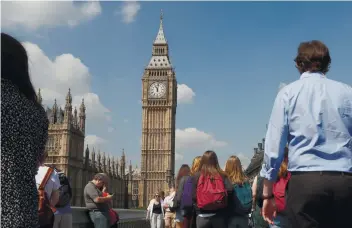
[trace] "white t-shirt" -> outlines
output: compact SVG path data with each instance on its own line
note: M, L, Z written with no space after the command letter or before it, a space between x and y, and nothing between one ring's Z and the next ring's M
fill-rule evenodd
M51 198L52 191L54 190L58 190L60 187L60 180L59 180L57 172L54 170L51 175L51 176L47 182L46 186L45 187L45 192L46 192L49 199ZM38 172L36 176L35 176L37 188L38 189L47 172L49 168L50 167L44 166L40 166L38 170Z

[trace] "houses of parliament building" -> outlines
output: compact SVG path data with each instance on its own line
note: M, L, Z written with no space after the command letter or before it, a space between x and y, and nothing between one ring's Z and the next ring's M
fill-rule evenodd
M72 111L72 97L70 89L66 96L66 102L64 110L55 102L51 108L46 108L46 112L49 120L49 134L45 150L48 154L45 164L54 166L65 173L71 179L71 186L73 195L71 204L74 206L84 206L83 190L88 181L92 180L94 174L103 172L109 175L110 179L109 191L117 194L113 203L114 207L124 208L126 185L126 176L125 172L126 168L125 153L123 152L120 160L114 157L107 157L105 154L95 150L94 148L90 151L88 147L84 148L85 131L86 117L84 101L82 100L78 113L76 108ZM40 103L42 103L42 97L39 89L37 97Z
M120 159L108 156L92 148L84 148L86 117L86 108L83 100L78 110L72 107L72 96L69 88L67 95L64 110L55 102L51 108L47 107L46 110L49 121L49 135L46 147L47 156L46 164L54 166L64 172L70 178L73 195L71 205L76 206L85 206L83 195L84 187L96 173L103 172L108 174L110 178L109 191L114 192L116 196L112 206L116 208L131 207L146 207L156 192L167 189L173 183L175 172L175 124L177 100L177 83L174 70L169 57L169 47L163 31L163 17L161 13L159 30L153 44L152 55L148 65L145 69L142 78L142 135L141 158L141 169L132 169L131 163L126 170L126 158L124 150ZM42 97L39 88L38 95L38 101L42 103Z

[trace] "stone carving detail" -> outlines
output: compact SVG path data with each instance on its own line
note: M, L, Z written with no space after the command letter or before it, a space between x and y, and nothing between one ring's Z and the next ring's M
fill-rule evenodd
M54 151L55 154L59 154L61 149L61 137L59 136L55 136L54 139L55 144Z

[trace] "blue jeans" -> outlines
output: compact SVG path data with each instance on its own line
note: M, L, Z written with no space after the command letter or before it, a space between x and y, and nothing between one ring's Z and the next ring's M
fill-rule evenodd
M270 228L289 228L291 227L287 217L280 214L276 214L278 215L274 218L274 223L273 225L269 224Z
M95 228L110 228L110 224L109 213L107 212L94 211L90 211L89 214L91 220L94 225Z

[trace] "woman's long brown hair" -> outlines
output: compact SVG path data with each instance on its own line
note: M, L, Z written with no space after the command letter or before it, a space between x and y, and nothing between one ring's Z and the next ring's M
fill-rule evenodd
M189 165L185 164L184 164L180 167L176 180L176 190L178 187L178 185L182 177L190 175L190 169Z
M217 156L215 152L213 151L207 150L203 155L201 159L200 166L200 172L204 175L213 177L219 174L227 176L226 175L226 173L221 169L219 165Z
M237 184L242 185L247 179L243 171L240 159L236 156L231 156L227 161L225 167L225 171L229 178L233 184Z
M191 169L191 175L193 175L197 172L199 171L201 159L202 157L200 156L198 156L194 158Z
M288 147L285 147L285 153L283 162L281 164L278 174L278 179L282 178L286 178L288 174Z

